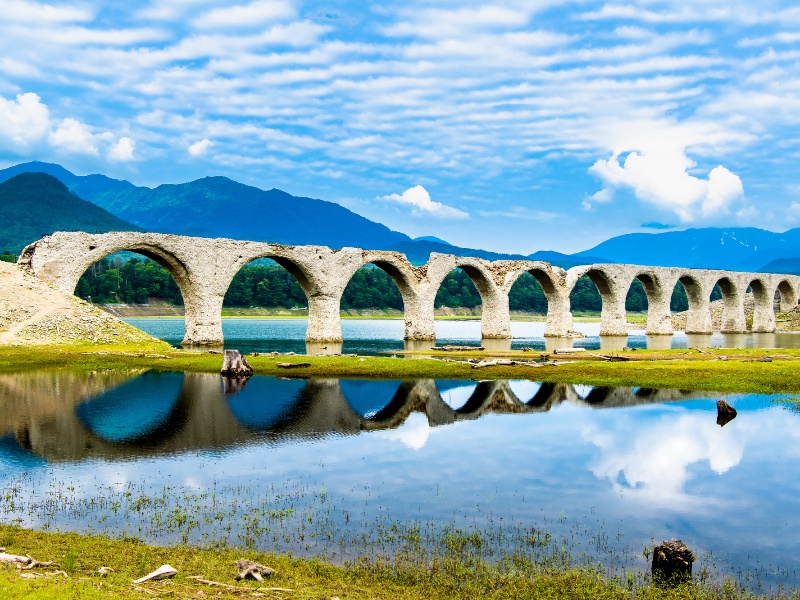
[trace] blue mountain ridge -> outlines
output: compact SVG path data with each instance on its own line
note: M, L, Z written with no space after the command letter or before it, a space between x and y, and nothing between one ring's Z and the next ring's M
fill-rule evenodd
M577 256L604 256L612 262L642 264L657 266L758 271L776 259L800 257L800 229L791 229L782 233L777 233L755 228L695 228L682 231L655 233L633 233L614 237L592 248L577 254Z
M290 244L321 244L335 248L350 246L403 252L415 264L426 263L431 252L481 257L488 260L523 259L540 260L566 268L591 263L626 263L665 266L775 272L800 272L800 228L777 233L755 228L695 228L682 231L625 234L611 238L592 248L573 254L539 250L526 256L455 246L431 235L414 239L369 220L335 203L294 196L277 189L263 190L222 177L208 177L182 184L165 184L151 189L101 175L78 176L57 164L31 162L0 170L0 183L20 173L43 172L57 178L78 196L143 229L159 232L240 239Z

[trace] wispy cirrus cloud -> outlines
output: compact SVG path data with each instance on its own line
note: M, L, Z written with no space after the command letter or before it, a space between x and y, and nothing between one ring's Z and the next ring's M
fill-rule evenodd
M461 213L511 222L503 237L480 229L477 218L457 220L470 246L484 236L517 252L530 242L518 215L569 214L581 244L612 222L636 229L643 222L679 217L710 223L734 222L741 211L756 207L763 227L794 199L775 187L774 168L785 174L792 156L800 154L800 62L791 31L800 13L788 0L756 8L743 0L707 2L696 6L677 1L612 3L599 0L551 2L385 2L379 11L355 4L329 11L302 0L245 1L163 0L146 5L113 7L93 1L49 4L20 0L0 1L5 26L0 45L0 110L10 118L0 124L1 161L32 156L74 161L72 165L131 165L144 183L193 178L211 169L248 181L267 181L293 192L328 198L362 198L362 212L375 219L400 219L396 227L418 228L420 207L398 216L395 204L376 199L375 190L403 189L401 181L417 181L435 198L453 195ZM647 184L655 176L681 183L681 194L663 191L666 184ZM47 99L42 117L29 94ZM213 139L213 152L194 144ZM62 126L70 118L80 125Z

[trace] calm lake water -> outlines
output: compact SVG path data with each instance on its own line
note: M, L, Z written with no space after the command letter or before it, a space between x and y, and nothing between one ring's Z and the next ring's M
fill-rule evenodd
M539 350L573 346L589 349L613 350L628 347L657 349L699 347L730 347L793 348L800 347L800 333L690 335L680 332L672 336L646 336L643 330L630 330L627 338L599 337L600 323L575 323L574 328L588 337L575 339L544 338L544 322L511 321L512 340L481 340L480 320L436 320L437 344L482 345L489 347L518 349L526 346ZM245 319L227 318L222 321L226 347L236 348L243 352L272 351L306 353L305 337L307 326L307 319ZM404 324L402 320L382 319L342 319L343 353L371 354L404 350ZM125 321L176 346L183 340L185 330L183 318L130 318ZM421 347L430 347L431 343L423 343Z
M800 482L794 466L800 454L800 417L787 396L725 395L740 414L723 428L716 424L716 395L689 391L591 387L521 381L387 381L250 378L244 386L211 374L139 372L81 373L64 369L0 375L0 519L33 527L126 534L157 542L226 543L339 559L392 554L416 532L432 544L444 532L488 531L491 547L480 549L491 558L518 549L531 554L567 551L580 561L604 564L611 574L626 566L647 570L644 550L667 538L681 538L700 556L694 571L741 577L751 588L798 584Z

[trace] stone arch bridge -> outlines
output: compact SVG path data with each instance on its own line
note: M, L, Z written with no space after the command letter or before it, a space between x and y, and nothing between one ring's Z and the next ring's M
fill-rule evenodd
M332 249L321 246L292 246L228 239L214 239L152 233L122 232L95 234L80 232L57 232L25 247L18 262L65 293L72 294L81 276L92 264L118 251L133 251L155 260L169 271L184 297L186 328L184 344L219 344L223 342L221 311L224 296L237 272L250 261L268 257L287 269L297 280L308 300L307 342L341 342L340 299L349 281L358 269L370 263L387 272L397 284L404 303L405 340L435 340L434 301L442 281L454 268L462 268L474 283L482 299L482 338L487 339L507 339L511 337L508 293L515 282L526 271L539 280L548 302L545 336L570 337L573 322L569 294L579 278L585 274L596 284L602 299L600 335L626 337L625 298L634 279L640 279L648 299L647 335L672 335L670 303L673 288L680 281L686 289L689 305L686 333L712 334L712 322L709 297L715 285L721 288L724 304L722 333L746 333L744 298L749 287L755 302L752 332L772 333L776 326L773 305L775 295L779 293L781 310L786 312L799 304L800 276L615 264L584 265L565 270L540 261L514 260L488 261L478 258L432 253L427 264L415 267L401 253L353 248Z

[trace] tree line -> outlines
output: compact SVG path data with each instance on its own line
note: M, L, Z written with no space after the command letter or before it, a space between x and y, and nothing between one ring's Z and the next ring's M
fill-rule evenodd
M152 260L136 258L125 260L113 257L104 259L90 267L80 280L75 294L96 303L145 303L151 298L178 305L184 303L180 291L166 269ZM305 294L293 276L282 267L251 264L242 268L235 276L224 298L224 306L233 307L299 308L307 306ZM341 309L403 309L402 297L391 277L379 268L368 266L357 271L344 291L341 302ZM473 309L481 305L481 298L474 284L465 271L457 268L445 278L436 296L435 307L469 308ZM509 306L511 310L546 314L547 302L543 289L533 275L524 272L509 292ZM577 282L570 295L571 309L577 312L599 312L602 307L601 297L595 285L587 276L582 276ZM647 311L647 298L641 282L635 278L626 298L626 310L636 312ZM676 285L671 298L671 311L688 310L688 302L683 285ZM711 300L722 297L719 289L715 287Z

